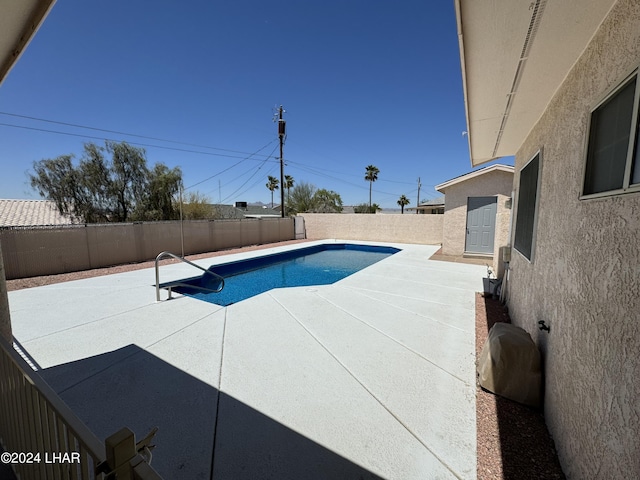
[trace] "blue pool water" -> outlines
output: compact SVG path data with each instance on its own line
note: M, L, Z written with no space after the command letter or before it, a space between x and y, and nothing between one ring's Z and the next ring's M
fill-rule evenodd
M383 259L400 250L392 247L369 246L352 244L325 244L213 266L208 269L225 278L225 287L220 293L205 293L198 291L197 286L213 289L218 288L218 282L209 274L180 281L184 284L194 285L195 289L185 286L174 286L173 291L219 305L226 306L254 296L274 288L331 284Z

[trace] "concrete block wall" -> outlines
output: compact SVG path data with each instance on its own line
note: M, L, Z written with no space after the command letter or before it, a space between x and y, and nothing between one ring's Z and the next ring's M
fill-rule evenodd
M71 272L122 264L140 262L154 259L162 250L178 254L182 252L182 232L184 232L184 254L192 254L295 239L293 218L270 218L265 219L242 219L207 221L185 221L181 228L180 221L125 224L103 224L64 226L52 228L29 228L1 229L0 233L6 278L11 279Z
M304 217L307 239L315 239L336 238L348 240L356 240L379 241L420 244L441 244L443 232L443 215L426 215L406 214L391 215L375 214L311 214L305 213L300 215Z

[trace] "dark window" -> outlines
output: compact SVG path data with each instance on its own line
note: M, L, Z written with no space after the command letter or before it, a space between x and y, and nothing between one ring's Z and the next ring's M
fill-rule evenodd
M515 236L514 247L528 259L531 260L534 235L534 228L537 198L540 155L539 152L520 172Z
M636 143L638 127L637 117L633 125L636 96L636 87L637 75L621 87L617 92L600 105L592 112L583 193L585 195L614 191L625 190L631 184L640 183L640 168L635 165L639 147L632 144L630 149L630 142Z
M640 184L640 112L638 112L638 124L636 130L635 139L636 145L635 152L633 157L632 172L631 184Z

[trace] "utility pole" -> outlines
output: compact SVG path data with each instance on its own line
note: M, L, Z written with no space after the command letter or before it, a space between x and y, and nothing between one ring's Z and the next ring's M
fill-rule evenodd
M284 171L283 152L283 148L286 126L286 122L283 118L283 114L284 112L282 104L279 108L278 128L278 132L280 147L280 180L281 202L281 217L284 218L285 216L284 188Z
M183 186L181 185L179 189L180 211L180 221L181 243L181 248L182 258L184 259L185 255L184 246L184 233L183 210Z
M420 213L419 212L418 208L420 203L419 201L420 197L420 187L421 189L420 176L418 179L418 190L416 208L416 214Z

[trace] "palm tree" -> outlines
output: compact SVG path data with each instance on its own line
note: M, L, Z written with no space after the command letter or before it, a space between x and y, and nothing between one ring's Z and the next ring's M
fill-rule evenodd
M410 204L410 201L403 193L397 202L397 204L401 206L401 214L405 213L404 212L404 207L409 204Z
M274 190L279 189L279 180L275 177L269 175L268 178L268 182L266 186L271 192L271 207L272 209L274 205L273 200L273 194Z
M283 187L286 188L287 192L287 205L289 202L290 190L294 185L294 181L293 177L289 175L285 175L285 178Z
M370 165L366 167L366 171L365 180L370 182L369 204L370 210L372 206L371 198L372 188L372 183L376 181L378 178L379 170L376 166L372 165Z

